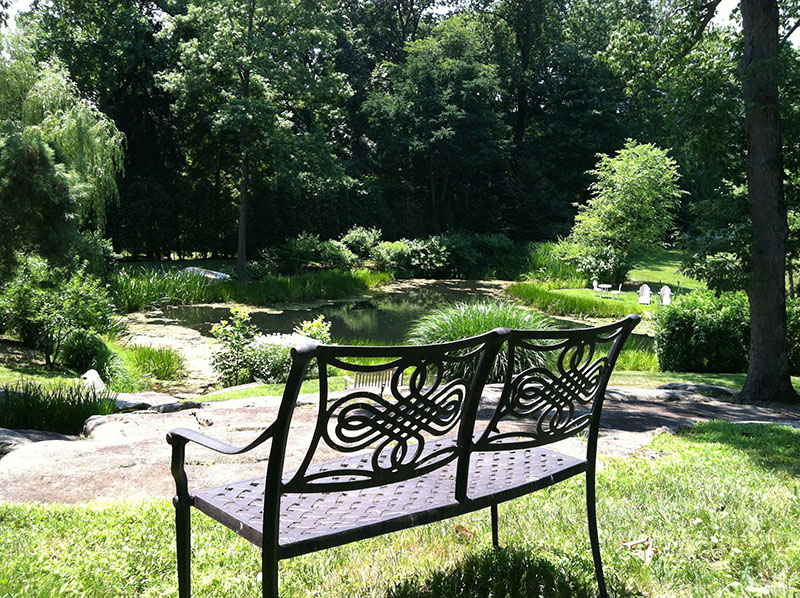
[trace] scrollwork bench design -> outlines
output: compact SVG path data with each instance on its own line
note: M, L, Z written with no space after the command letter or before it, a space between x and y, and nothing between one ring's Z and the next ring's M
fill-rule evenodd
M624 341L641 318L633 315L613 324L589 329L536 331L500 329L456 342L419 346L382 347L313 345L293 350L293 364L276 420L246 447L234 447L189 429L175 429L166 436L172 447L172 471L178 491L175 498L179 597L190 597L190 512L191 506L227 526L262 549L262 596L278 598L278 560L490 507L493 545L499 546L497 505L585 472L589 533L600 596L606 596L595 513L595 461L602 404L608 380ZM185 464L186 445L191 442L225 454L243 454L267 441L271 442L266 475L189 493ZM292 418L305 371L315 358L321 375L316 425L299 468L287 472L285 466L286 446L292 436ZM328 394L328 367L353 372L395 369L386 393L378 394L372 389L355 389L338 396ZM589 429L585 460L567 456L546 446ZM486 426L476 426L478 410L490 413ZM319 459L320 448L340 454L338 459ZM491 393L491 383L499 383L499 398Z

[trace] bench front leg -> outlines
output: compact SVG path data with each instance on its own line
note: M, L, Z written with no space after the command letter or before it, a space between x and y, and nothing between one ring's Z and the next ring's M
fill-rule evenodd
M597 525L595 481L595 469L593 461L586 472L586 494L587 520L593 559L599 590L599 598L608 598L602 563Z
M175 509L176 526L177 572L178 576L179 598L190 598L191 592L191 515L190 511L193 501L188 491L188 482L185 470L185 448L187 443L187 439L168 433L167 440L172 446L172 454L171 471L176 484L176 494L172 501Z

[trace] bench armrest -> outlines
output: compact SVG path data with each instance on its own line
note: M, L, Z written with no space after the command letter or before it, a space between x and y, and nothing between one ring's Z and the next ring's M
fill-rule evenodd
M177 428L170 431L167 435L167 442L174 446L181 444L185 446L188 442L193 442L207 448L219 453L231 455L242 454L257 447L273 435L273 426L271 425L265 430L253 441L243 447L236 447L196 431L184 428Z
M184 428L177 428L170 431L167 435L166 440L172 447L171 472L176 484L176 496L174 500L175 504L191 505L193 500L188 491L188 481L185 470L185 448L188 443L192 442L219 453L230 455L242 454L255 448L274 435L274 424L263 431L258 437L248 444L242 447L236 447L196 431Z

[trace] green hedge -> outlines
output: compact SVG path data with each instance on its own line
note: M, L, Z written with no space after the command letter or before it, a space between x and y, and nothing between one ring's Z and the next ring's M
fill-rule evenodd
M749 354L749 307L745 293L724 293L718 297L708 291L701 291L676 298L674 304L660 309L656 321L656 350L660 368L665 371L736 373L747 370Z

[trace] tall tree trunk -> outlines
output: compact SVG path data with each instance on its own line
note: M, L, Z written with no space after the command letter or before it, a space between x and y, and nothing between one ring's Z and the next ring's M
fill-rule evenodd
M786 333L785 267L788 229L783 191L777 67L778 37L778 8L776 0L741 0L744 35L744 50L739 67L742 75L745 110L745 130L747 137L747 176L753 239L750 279L747 290L750 305L751 327L751 352L747 377L739 398L741 402L766 401L796 401L798 397L792 387L789 372Z
M247 210L249 183L249 120L246 116L241 126L240 133L241 169L239 218L238 227L237 262L237 278L241 281L246 280L246 269L247 259L246 252ZM249 98L250 71L245 71L242 76L242 98Z

